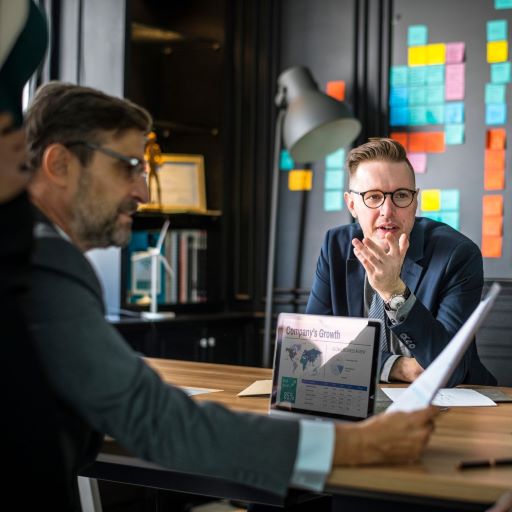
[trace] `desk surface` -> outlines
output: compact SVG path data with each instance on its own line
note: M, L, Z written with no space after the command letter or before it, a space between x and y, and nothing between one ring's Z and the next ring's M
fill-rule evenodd
M406 465L354 468L336 468L327 481L326 491L334 493L345 493L358 495L387 494L463 502L492 503L506 490L512 488L512 467L459 471L455 469L456 463L463 459L502 457L512 457L512 403L504 403L492 408L454 408L441 413L436 423L436 429L421 461L412 465ZM195 396L198 401L211 400L225 405L233 410L267 414L268 397L236 397L237 393L256 380L271 378L271 370L265 369L158 359L147 359L148 363L168 382L180 386L215 388L223 391ZM500 388L506 393L512 395L512 388Z

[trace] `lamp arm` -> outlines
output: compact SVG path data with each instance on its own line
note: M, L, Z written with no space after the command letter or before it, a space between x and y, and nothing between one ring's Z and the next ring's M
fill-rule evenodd
M280 106L276 120L273 167L271 189L271 201L270 220L268 242L268 258L266 288L265 315L263 352L263 367L271 367L271 344L272 322L273 289L274 283L275 257L276 236L277 228L278 199L279 193L279 164L283 125L285 113L285 109Z

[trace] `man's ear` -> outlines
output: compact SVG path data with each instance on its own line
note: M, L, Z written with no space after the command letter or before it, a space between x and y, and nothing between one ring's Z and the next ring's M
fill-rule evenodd
M56 185L66 186L75 173L71 171L76 164L76 157L63 145L59 143L55 143L49 145L45 150L43 154L41 166L43 174Z
M357 219L357 215L354 206L354 200L352 194L349 192L344 192L344 198L346 205L354 219Z

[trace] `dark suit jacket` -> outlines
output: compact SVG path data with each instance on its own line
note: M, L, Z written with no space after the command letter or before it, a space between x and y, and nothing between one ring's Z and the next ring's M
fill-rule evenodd
M33 262L33 284L30 309L30 327L47 374L57 393L67 407L69 430L75 433L73 441L77 468L96 456L98 433L108 434L134 454L172 469L223 478L283 495L287 489L293 468L298 443L299 423L248 414L236 414L219 405L211 403L197 404L179 389L166 385L152 369L132 351L114 328L105 321L101 288L94 271L86 258L75 246L58 235L41 213L36 228L36 247Z
M410 245L402 267L401 277L417 299L407 318L397 326L389 326L393 332L409 349L422 367L426 368L445 347L480 302L483 284L483 266L480 250L473 242L459 232L444 224L424 218L416 218L410 238ZM354 254L351 242L353 238L364 238L359 223L335 227L327 232L318 262L312 289L306 309L306 313L359 317L364 316L364 300L363 296L365 271ZM480 361L473 341L449 382L452 386L462 383L485 384L496 384L496 380L485 368Z

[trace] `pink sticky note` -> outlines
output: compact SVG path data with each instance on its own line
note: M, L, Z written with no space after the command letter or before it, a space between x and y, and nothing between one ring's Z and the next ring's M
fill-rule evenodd
M454 42L452 43L446 43L446 64L453 64L462 63L464 59L465 47L465 42Z
M460 63L457 64L446 65L445 97L446 100L460 100L464 99L465 91L465 78L464 74L465 70L465 63Z
M427 153L407 153L407 157L413 168L416 173L425 173L427 165Z

